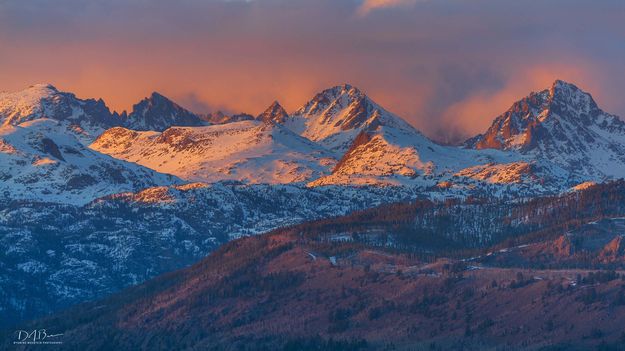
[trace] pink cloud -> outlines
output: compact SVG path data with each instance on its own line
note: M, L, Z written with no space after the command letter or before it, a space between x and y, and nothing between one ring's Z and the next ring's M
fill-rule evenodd
M364 16L365 16L372 11L379 9L397 7L404 7L411 6L422 0L364 0L358 9L358 14Z

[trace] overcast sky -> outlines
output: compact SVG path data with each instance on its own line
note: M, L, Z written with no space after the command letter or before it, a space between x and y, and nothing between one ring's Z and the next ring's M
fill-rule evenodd
M216 109L257 114L277 98L289 111L295 110L321 89L343 83L350 83L362 89L377 102L404 118L428 135L439 140L458 139L485 130L493 118L529 92L546 88L557 78L573 82L591 93L604 110L625 117L625 0L288 0L180 0L176 1L156 0L0 0L0 90L18 90L38 82L48 82L82 97L102 97L112 109L122 111L153 91L158 91L197 113Z

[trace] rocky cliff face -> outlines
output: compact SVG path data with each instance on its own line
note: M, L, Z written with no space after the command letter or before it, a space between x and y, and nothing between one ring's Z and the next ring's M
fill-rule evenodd
M256 117L256 119L266 122L280 123L284 123L286 119L287 119L289 115L280 104L275 100L265 111Z
M200 126L208 124L197 115L183 108L161 94L154 92L151 96L144 99L134 106L132 112L125 117L124 126L130 129L144 131L150 130L157 131L162 131L173 126Z

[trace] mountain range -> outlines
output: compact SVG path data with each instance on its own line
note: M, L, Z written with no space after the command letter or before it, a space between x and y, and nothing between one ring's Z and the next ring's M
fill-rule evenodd
M0 299L6 324L43 315L83 301L95 299L156 276L189 265L230 240L308 221L336 216L399 201L430 201L446 205L461 198L469 202L487 197L503 222L516 223L523 219L506 217L510 208L503 205L533 198L538 202L580 196L597 184L625 176L625 126L619 118L602 111L588 93L567 82L557 81L545 90L527 95L498 117L488 130L458 146L440 145L348 83L323 90L294 112L289 113L276 101L258 115L194 114L156 92L136 104L131 112L112 113L102 100L82 99L46 84L35 85L18 93L0 93L0 225L2 256L0 263ZM422 233L452 228L467 241L447 241L448 245L484 247L508 238L492 225L494 218L478 212L473 223L469 214L454 226L446 227L453 215L438 208L435 212L424 212ZM371 228L358 234L382 246L414 249L411 243L399 245L396 236L377 238L375 233L385 228ZM541 262L533 252L515 251L515 255L496 255L499 262ZM589 248L577 242L562 243L571 252ZM583 255L567 255L569 262L579 262ZM599 252L609 251L602 238ZM620 253L620 242L611 245ZM464 206L448 207L460 211Z
M617 117L602 111L589 94L572 84L557 80L549 88L516 101L509 110L497 117L486 132L470 139L462 146L443 146L429 139L402 119L381 107L360 90L347 84L324 90L290 115L277 101L256 117L227 118L217 113L214 121L186 110L157 92L135 104L131 113L111 113L102 100L82 100L69 93L60 92L51 85L36 85L21 92L0 94L0 120L3 126L18 126L24 122L39 119L55 119L92 151L141 165L159 173L171 175L188 182L234 180L246 183L301 183L310 186L339 185L404 185L425 189L439 187L469 193L487 184L500 184L503 193L511 189L536 193L559 192L587 181L599 182L624 177L625 170L625 124Z

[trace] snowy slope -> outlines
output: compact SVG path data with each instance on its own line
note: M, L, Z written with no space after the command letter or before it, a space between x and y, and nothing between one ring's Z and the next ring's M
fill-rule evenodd
M18 126L6 125L0 127L0 199L20 199L81 204L86 203L98 197L122 191L136 191L149 186L171 184L177 181L174 177L163 175L135 164L115 159L87 148L75 137L74 133L68 132L64 123L51 119L42 118L20 123Z
M198 116L183 108L161 94L155 92L133 106L133 111L124 118L124 127L135 130L140 130L144 131L151 130L162 131L173 126L202 126L208 124Z
M91 99L84 100L78 98L73 94L60 91L50 84L37 84L21 91L9 93L0 93L0 125L5 126L10 125L14 126L24 122L42 118L48 118L61 121L85 143L89 143L106 129L122 124L121 118L116 113L112 113L101 99L97 100Z
M313 186L333 184L377 184L433 186L442 181L453 181L457 183L465 183L469 180L487 181L479 174L470 170L479 166L482 172L501 173L500 165L522 161L522 156L512 152L507 153L494 150L476 151L463 149L459 147L437 145L417 131L380 126L374 130L360 134L329 176L323 177L309 184ZM531 172L527 169L507 169L516 174L516 177L510 175L511 184L523 178L519 172ZM493 183L504 183L505 176L500 176L501 180Z
M212 182L222 180L238 180L250 183L286 183L307 181L328 173L336 163L332 154L310 141L296 135L279 125L257 121L243 121L220 125L201 127L174 127L161 132L137 132L122 128L114 128L109 130L96 140L90 147L96 150L121 159L137 163L161 172L175 175L186 180Z
M517 151L531 159L543 160L567 172L572 181L602 181L607 179L625 177L625 124L617 117L601 110L590 95L572 84L558 80L549 88L537 93L533 93L514 104L508 111L497 117L492 125L486 132L467 141L467 146L476 149L484 149L491 148L509 151Z

